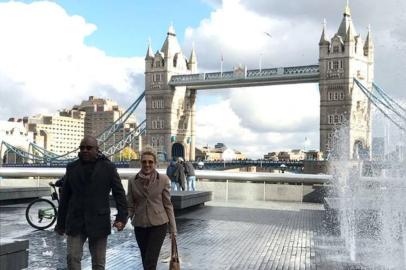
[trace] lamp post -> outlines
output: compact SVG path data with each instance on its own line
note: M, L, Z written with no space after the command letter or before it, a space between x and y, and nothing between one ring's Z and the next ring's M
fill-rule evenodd
M285 164L281 164L280 167L282 173L284 173L287 167Z

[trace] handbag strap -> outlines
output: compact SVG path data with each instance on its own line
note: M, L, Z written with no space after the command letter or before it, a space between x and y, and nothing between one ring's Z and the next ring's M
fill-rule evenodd
M176 237L173 236L171 240L172 240L171 247L171 257L174 258L178 258L178 251L177 246Z

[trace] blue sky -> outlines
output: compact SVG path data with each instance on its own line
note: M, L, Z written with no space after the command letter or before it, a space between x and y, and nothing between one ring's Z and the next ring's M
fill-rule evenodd
M97 25L97 30L90 36L85 39L86 44L101 49L111 56L127 57L145 54L148 38L151 38L155 50L163 43L168 26L172 23L176 29L180 30L176 32L181 41L184 37L184 29L189 26L194 27L198 26L201 20L208 16L212 9L208 4L202 1L186 0L178 0L174 1L166 0L129 0L125 1L121 0L110 1L102 0L62 0L64 1L54 1L65 8L69 15L79 15L85 18L87 22ZM23 1L29 3L34 1Z
M235 65L242 64L250 68L257 68L261 56L263 68L272 67L318 64L318 47L322 26L323 18L327 18L327 34L330 39L337 31L343 12L346 0L292 0L287 2L278 0L137 0L127 1L65 0L52 2L42 1L0 1L0 116L0 120L42 113L53 113L62 108L69 108L92 95L116 100L122 107L127 108L144 89L144 61L148 38L151 38L154 51L161 49L169 24L173 23L184 54L189 57L191 46L195 43L199 72L218 71L220 67L220 54L224 55L224 70L231 70ZM295 85L202 91L198 93L196 118L197 136L197 145L213 145L219 141L245 153L250 157L259 157L270 151L303 148L304 139L308 138L307 149L319 149L319 96L317 84ZM375 78L377 83L393 96L405 100L404 79L406 63L406 1L388 0L371 0L367 1L350 1L352 16L357 33L365 38L367 26L371 23L375 49ZM136 116L140 120L145 119L145 111L141 107ZM272 33L271 39L264 32Z

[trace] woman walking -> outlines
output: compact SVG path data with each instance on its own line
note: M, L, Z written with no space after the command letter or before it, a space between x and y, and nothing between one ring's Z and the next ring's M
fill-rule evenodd
M170 180L166 174L159 174L156 170L156 163L157 161L155 153L147 150L142 153L141 158L141 171L133 178L128 181L128 192L127 196L129 211L129 216L134 227L135 235L140 251L144 270L156 270L158 258L167 231L168 223L171 237L176 237L176 225L173 207L170 197Z

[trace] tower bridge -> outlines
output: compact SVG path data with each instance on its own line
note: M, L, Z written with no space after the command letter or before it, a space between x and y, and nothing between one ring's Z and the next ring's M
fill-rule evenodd
M189 59L185 57L179 45L174 28L170 27L162 47L154 53L149 43L145 59L145 90L120 118L98 136L99 143L105 146L145 97L146 105L146 118L134 132L121 140L103 148L105 153L110 156L115 154L141 134L145 134L143 144L151 145L163 158L183 157L187 160L194 160L196 135L195 122L196 107L195 109L196 91L206 89L220 89L287 84L318 83L320 95L320 149L327 157L337 140L335 133L338 127L344 123L348 126L340 135L347 138L341 150L347 154L347 158L359 158L362 151L364 157L370 156L371 146L371 106L374 106L401 130L406 131L406 109L394 101L379 87L374 82L374 48L370 28L366 34L365 40L356 32L352 19L350 9L347 2L338 30L331 38L327 37L325 23L318 43L319 49L318 64L248 70L246 66L240 65L229 71L198 73L196 52L193 46ZM2 159L4 151L11 151L24 160L39 161L68 161L68 154L56 155L46 150L32 146L32 154L2 142L0 149Z
M330 151L334 142L334 133L337 126L345 122L349 124L345 136L349 138L344 150L348 153L348 158L355 158L361 149L370 153L371 145L371 103L367 96L354 84L354 79L363 84L368 92L372 91L374 72L374 47L369 29L364 40L355 31L350 9L347 2L341 22L336 33L331 38L327 37L325 24L322 30L319 42L319 55L318 64L293 67L270 68L249 70L244 66L237 66L232 71L204 73L197 73L197 57L194 47L189 58L185 57L181 50L172 26L168 29L167 36L161 49L154 54L150 43L148 47L145 62L146 133L145 142L160 151L167 153L168 157L180 156L193 161L195 154L195 102L197 90L285 84L318 83L320 94L320 150L327 155Z

